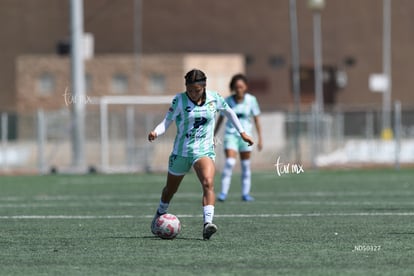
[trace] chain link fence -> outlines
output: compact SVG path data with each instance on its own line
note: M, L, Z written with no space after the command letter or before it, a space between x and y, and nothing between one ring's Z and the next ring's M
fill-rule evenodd
M397 162L406 165L414 164L414 108L403 107L400 113L393 112L393 123L394 137L390 140L381 140L381 111L379 107L360 108L348 107L329 111L320 116L320 128L316 127L315 114L311 111L303 111L299 119L294 112L281 112L263 113L261 117L264 141L264 149L261 153L255 147L252 156L252 164L254 168L262 170L274 170L274 165L278 157L286 163L301 163L305 168L331 166L342 167L380 164L394 166ZM166 134L152 143L147 142L147 134L162 120L168 105L163 103L152 105L124 105L108 106L107 120L103 123L99 105L88 105L86 116L85 143L85 170L110 172L157 171L166 171L168 157L171 151L176 130L173 123ZM2 113L0 117L1 128L0 167L3 172L22 172L41 173L70 171L72 156L71 136L73 127L70 109L51 111L39 111L35 113ZM222 140L223 129L216 138L217 166L221 167L224 161ZM106 124L108 143L107 147L102 146L102 123ZM294 143L296 136L298 143Z

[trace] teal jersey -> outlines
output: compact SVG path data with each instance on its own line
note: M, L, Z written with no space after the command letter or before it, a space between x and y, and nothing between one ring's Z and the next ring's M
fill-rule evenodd
M236 114L242 125L245 131L248 135L252 135L253 130L253 126L252 117L260 115L260 109L256 97L248 93L246 93L242 102L238 103L235 100L234 96L230 96L226 98L226 101ZM225 134L238 134L238 132L230 121L227 121L226 125Z
M204 104L200 106L192 102L185 92L177 94L174 98L166 116L166 120L175 120L177 132L172 153L184 157L193 157L202 156L210 153L214 153L214 133L216 112L230 108L224 99L217 92L206 90L206 99Z

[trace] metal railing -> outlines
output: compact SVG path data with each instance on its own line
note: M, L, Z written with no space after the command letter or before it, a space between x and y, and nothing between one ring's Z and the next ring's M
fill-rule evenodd
M326 166L351 166L361 164L380 164L399 167L406 164L414 164L414 112L414 108L403 107L397 102L394 108L392 128L395 134L391 140L381 140L381 107L361 109L350 107L326 111L321 117L319 133L316 133L315 115L312 111L302 112L300 119L299 146L294 142L296 131L296 112L262 113L265 150L261 152L253 151L252 166L257 169L272 170L278 157L290 162L302 163L306 168ZM87 168L110 172L141 171L165 171L175 134L174 126L162 137L154 143L147 142L147 134L156 124L162 120L165 112L168 108L168 104L146 105L120 105L107 107L107 120L103 122L101 111L97 106L88 106L86 114L86 137L85 152ZM1 141L0 154L0 169L4 172L22 172L45 173L52 171L70 171L72 154L71 140L73 127L69 108L55 111L47 111L39 110L35 113L21 114L1 113L0 118ZM218 144L216 149L217 153L217 166L221 166L224 158L222 145ZM106 132L106 147L102 146L103 141L102 130ZM301 160L296 160L299 155Z

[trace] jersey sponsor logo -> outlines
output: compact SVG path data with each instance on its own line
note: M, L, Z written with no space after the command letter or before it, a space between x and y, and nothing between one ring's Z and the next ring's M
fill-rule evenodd
M204 117L199 117L201 118L195 118L195 121L193 127L194 128L196 129L203 125L207 123L208 120Z
M202 128L200 128L208 122L207 118L203 117L197 117L199 118L195 118L194 121L193 127L189 133L186 133L186 138L190 138L203 139L207 137L206 133L204 132L202 132Z
M184 136L187 138L191 138L202 139L206 138L206 134L205 133L203 134L192 133L188 133Z
M192 112L198 113L201 112L206 112L206 108L204 107L193 108L193 110L191 106L187 106L184 110L189 113Z

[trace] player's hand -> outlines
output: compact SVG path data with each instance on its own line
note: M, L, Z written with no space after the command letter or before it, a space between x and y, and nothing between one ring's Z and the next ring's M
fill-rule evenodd
M240 134L242 139L247 143L248 143L249 146L252 146L254 143L253 139L251 138L253 137L251 137L244 132L243 132L241 133Z
M218 138L215 136L214 135L213 142L213 146L215 147L219 144L219 140L218 142L219 138Z
M151 131L148 136L148 140L151 142L155 140L157 137L157 133L155 131Z
M263 147L262 139L259 139L257 146L258 146L258 150L259 152L262 151Z

